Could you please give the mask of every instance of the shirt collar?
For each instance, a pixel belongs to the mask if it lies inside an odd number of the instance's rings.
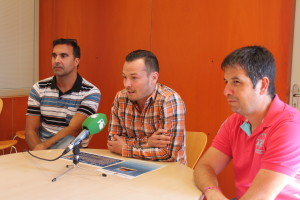
[[[271,125],[278,120],[275,119],[277,119],[284,109],[286,104],[282,101],[279,98],[277,94],[272,101],[268,111],[264,119],[263,124],[266,126],[273,126]]]
[[[53,76],[51,84],[51,89],[58,89],[59,91],[59,96],[63,95],[64,94],[70,94],[72,92],[79,92],[82,86],[82,78],[77,72],[77,77],[75,82],[72,88],[66,92],[64,93],[63,94],[57,86],[56,81],[56,76]]]
[[[244,122],[240,127],[248,136],[250,136],[252,132],[251,129],[251,125],[247,120],[245,121]]]
[[[265,117],[262,122],[262,127],[267,127],[272,126],[273,123],[277,121],[276,120],[279,115],[283,110],[285,105],[285,103],[280,100],[277,93],[272,101],[268,111]],[[252,133],[251,130],[251,125],[246,118],[243,117],[243,123],[240,127],[249,137]]]
[[[154,90],[151,94],[147,99],[145,103],[145,108],[149,106],[155,99],[157,95],[158,85],[157,83],[156,86]],[[135,100],[134,102],[130,100],[131,101],[133,105],[135,105],[136,108],[138,108],[137,103]]]
[[[156,84],[156,86],[154,90],[147,100],[146,101],[146,106],[148,106],[152,101],[153,103],[153,101],[156,97],[157,96],[158,84]]]

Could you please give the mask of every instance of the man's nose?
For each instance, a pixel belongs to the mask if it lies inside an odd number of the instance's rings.
[[[233,93],[233,91],[229,84],[226,84],[224,90],[225,91],[223,91],[225,96],[232,95]]]
[[[124,87],[127,88],[131,87],[131,81],[128,79],[124,79]]]
[[[61,57],[60,56],[56,56],[54,59],[54,61],[55,63],[60,62],[61,62]]]

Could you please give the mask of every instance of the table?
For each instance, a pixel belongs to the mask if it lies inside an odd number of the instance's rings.
[[[115,175],[108,175],[104,178],[101,174],[79,168],[75,168],[61,177],[55,182],[50,181],[55,177],[64,172],[67,164],[72,164],[72,161],[61,159],[51,162],[44,161],[31,157],[27,152],[19,153],[0,156],[0,185],[1,191],[0,195],[1,199],[41,199],[45,200],[50,199],[75,199],[83,199],[90,200],[94,199],[111,200],[141,200],[187,200],[191,199],[196,200],[200,197],[201,193],[196,187],[193,181],[193,170],[187,166],[174,162],[154,162],[152,163],[166,165],[157,170],[144,174],[133,179],[128,179]],[[36,155],[45,158],[51,159],[60,155],[63,150],[44,150],[31,152]],[[87,152],[120,159],[128,160],[128,159],[112,153],[107,150],[93,149],[85,149],[81,152]],[[98,168],[85,164],[79,163],[79,166],[92,170],[96,170]],[[147,163],[152,161],[143,161]]]

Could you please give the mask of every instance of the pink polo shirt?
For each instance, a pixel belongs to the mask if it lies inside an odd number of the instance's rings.
[[[256,175],[260,169],[266,169],[285,174],[294,178],[280,193],[277,197],[276,200],[300,199],[300,112],[281,101],[276,95],[262,124],[254,130],[249,137],[240,127],[246,120],[243,116],[235,113],[230,116],[223,124],[220,129],[212,144],[212,146],[216,148],[231,157],[232,157],[233,161],[235,177],[235,183],[237,191],[237,197],[239,198],[247,191]]]

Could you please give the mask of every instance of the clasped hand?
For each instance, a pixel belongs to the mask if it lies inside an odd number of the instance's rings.
[[[148,147],[158,147],[163,148],[167,146],[167,145],[171,143],[170,138],[170,136],[169,135],[165,135],[167,134],[167,130],[163,129],[159,129],[151,135],[148,139]]]
[[[170,138],[172,138],[168,135],[167,134],[167,130],[163,129],[159,129],[151,135],[148,139],[148,147],[154,147],[163,148],[167,146],[167,145],[171,143]],[[122,155],[122,149],[123,145],[126,145],[126,143],[125,139],[117,135],[113,135],[111,141],[110,139],[107,143],[108,149],[112,152]]]
[[[126,143],[124,139],[118,135],[113,135],[111,141],[110,139],[107,143],[108,149],[112,152],[122,155],[122,149],[123,145],[127,144]]]

